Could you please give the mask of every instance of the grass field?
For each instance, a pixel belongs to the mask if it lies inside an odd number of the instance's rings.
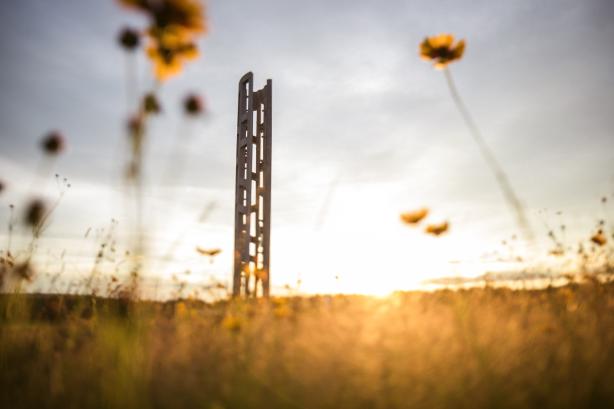
[[[204,303],[185,301],[160,303],[86,297],[7,295],[1,297],[0,354],[0,407],[5,408],[330,408],[614,408],[614,284],[587,282],[560,287],[529,291],[487,288],[453,291],[399,293],[386,298],[355,296],[331,296],[273,299],[269,301]]]

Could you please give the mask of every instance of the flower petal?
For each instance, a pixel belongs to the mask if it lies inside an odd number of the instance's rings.
[[[451,34],[443,33],[438,35],[430,37],[429,38],[430,45],[434,48],[448,48],[452,46],[454,40],[454,36]]]

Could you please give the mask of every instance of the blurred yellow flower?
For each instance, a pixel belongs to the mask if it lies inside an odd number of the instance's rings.
[[[222,327],[232,332],[239,332],[243,324],[242,320],[238,317],[234,315],[229,314],[224,317],[224,318],[221,323]]]
[[[464,53],[465,45],[465,41],[461,40],[454,44],[454,36],[450,34],[440,34],[430,37],[426,37],[420,45],[420,57],[425,60],[432,61],[436,69],[443,69],[450,63],[460,59]]]
[[[211,256],[215,256],[221,253],[222,250],[218,248],[208,249],[207,249],[197,246],[196,249],[197,252],[203,255],[213,257]]]
[[[197,245],[196,250],[199,254],[210,257],[209,258],[209,262],[213,264],[214,257],[221,253],[223,251],[219,248],[206,249],[198,246]]]
[[[605,235],[601,229],[599,230],[598,230],[596,234],[591,237],[591,241],[596,244],[600,246],[602,246],[606,244],[607,242],[606,236]]]
[[[199,54],[195,44],[185,44],[180,47],[174,48],[169,48],[153,45],[147,48],[147,54],[153,63],[154,69],[154,74],[156,78],[162,81],[167,79],[181,72],[183,65],[186,61],[192,60],[197,58]]]
[[[119,4],[127,8],[137,10],[148,15],[152,21],[153,26],[164,28],[175,25],[197,33],[202,33],[206,31],[206,25],[204,17],[204,9],[201,1],[197,0],[118,0]]]
[[[178,317],[185,317],[187,314],[188,310],[186,305],[184,302],[180,301],[175,306],[175,315]]]
[[[146,32],[149,42],[146,53],[153,63],[154,73],[157,79],[162,81],[179,73],[185,62],[197,58],[199,54],[195,42],[197,36],[203,34],[207,31],[203,5],[199,0],[118,0],[121,5],[141,12],[149,16],[150,25]]]
[[[431,224],[426,227],[425,232],[433,235],[438,236],[448,231],[449,227],[448,221],[436,224]]]
[[[400,215],[401,220],[405,223],[411,225],[419,223],[422,220],[428,215],[429,211],[427,208],[422,208],[417,210],[405,212]]]

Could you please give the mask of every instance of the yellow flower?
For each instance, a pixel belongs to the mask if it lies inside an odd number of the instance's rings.
[[[219,254],[222,250],[218,248],[208,249],[207,249],[197,246],[196,249],[197,252],[203,255],[208,256],[215,256]]]
[[[180,301],[175,306],[175,315],[178,317],[184,317],[187,315],[188,311],[187,307],[185,303]]]
[[[405,212],[400,215],[401,220],[405,223],[411,225],[416,224],[418,223],[428,215],[429,210],[426,208],[422,208],[414,211]]]
[[[207,249],[197,246],[196,251],[200,254],[204,256],[208,256],[209,258],[210,263],[213,263],[213,258],[222,252],[222,250],[218,248]]]
[[[442,223],[436,224],[431,224],[426,227],[425,232],[433,235],[438,236],[446,232],[449,228],[449,224],[447,221]]]
[[[465,45],[465,41],[461,40],[454,44],[454,36],[450,34],[441,34],[429,37],[426,37],[420,45],[420,54],[421,58],[428,61],[432,61],[436,69],[443,69],[450,63],[460,59],[464,53]]]
[[[205,33],[207,29],[204,13],[204,9],[201,1],[197,0],[118,0],[119,4],[129,9],[137,10],[145,14],[150,18],[152,29],[165,29],[169,27],[176,27],[184,32],[188,32],[192,35]]]
[[[150,42],[146,52],[153,64],[154,74],[158,80],[164,80],[179,73],[184,63],[197,58],[199,54],[195,43],[196,37],[207,31],[203,5],[199,0],[118,0],[121,5],[141,12],[147,15],[150,21],[149,28],[145,31]]]
[[[151,45],[147,50],[147,54],[152,61],[153,62],[154,74],[158,79],[162,81],[171,77],[181,72],[183,65],[186,61],[192,60],[198,57],[199,53],[195,45],[190,43],[191,44],[184,44],[175,48],[166,48],[161,46]]]
[[[591,241],[596,244],[600,246],[606,245],[607,241],[606,237],[602,230],[598,230],[596,234],[591,237]]]
[[[227,314],[223,319],[221,324],[223,328],[224,328],[232,332],[236,332],[240,331],[242,326],[243,326],[243,321],[237,316],[231,314]]]

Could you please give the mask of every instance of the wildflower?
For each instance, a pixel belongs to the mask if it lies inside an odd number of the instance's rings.
[[[427,208],[423,208],[413,211],[405,212],[400,215],[402,221],[407,224],[413,225],[418,223],[422,220],[428,215],[429,211]]]
[[[204,256],[208,256],[209,258],[209,262],[212,264],[214,260],[214,257],[221,253],[222,250],[218,248],[209,249],[205,249],[197,246],[196,251],[200,254]]]
[[[50,155],[56,155],[60,153],[64,149],[65,145],[64,139],[60,133],[56,131],[52,131],[45,136],[41,142],[41,146],[44,152]]]
[[[449,223],[447,221],[437,224],[431,224],[426,227],[425,232],[433,235],[438,236],[448,231],[449,227]]]
[[[175,315],[179,317],[184,317],[187,315],[188,311],[187,307],[185,303],[180,301],[181,302],[176,303],[175,308]]]
[[[224,318],[221,324],[226,329],[232,332],[239,332],[242,326],[242,321],[239,317],[229,314],[224,317]]]
[[[603,230],[599,229],[596,234],[591,237],[591,241],[599,246],[603,246],[607,243],[607,239],[604,233],[603,234]]]
[[[194,94],[189,94],[184,101],[184,109],[187,115],[197,116],[203,112],[203,104],[202,100],[198,95]]]
[[[288,304],[288,303],[282,300],[274,300],[273,305],[274,303],[273,313],[276,318],[285,318],[289,317],[292,313],[292,310]]]
[[[443,69],[450,63],[460,59],[464,53],[465,45],[465,41],[461,40],[454,44],[454,36],[450,34],[441,34],[429,37],[426,37],[420,45],[420,55],[422,59],[433,62],[436,69]]]
[[[184,63],[197,58],[199,54],[195,44],[191,43],[186,43],[172,48],[156,45],[150,46],[147,50],[147,54],[153,63],[154,69],[154,75],[160,80],[165,80],[181,72]]]
[[[425,38],[420,45],[419,53],[422,59],[433,62],[435,68],[442,69],[447,82],[450,94],[458,110],[466,124],[474,141],[478,147],[483,158],[486,162],[495,177],[506,200],[515,211],[518,223],[529,241],[533,241],[534,235],[525,213],[524,206],[518,197],[500,163],[482,135],[476,123],[461,97],[457,89],[450,70],[446,68],[450,63],[460,59],[463,55],[465,47],[465,41],[461,40],[455,43],[453,35],[445,33]]]
[[[118,40],[120,44],[124,49],[128,51],[132,51],[136,49],[140,44],[140,38],[137,30],[127,27],[121,30],[119,35]]]
[[[143,100],[143,108],[144,112],[148,113],[155,114],[159,113],[161,111],[161,107],[157,98],[154,93],[150,93],[146,94]]]
[[[201,254],[204,255],[213,257],[214,256],[218,255],[222,250],[218,248],[209,249],[205,249],[200,247],[196,247],[196,251]]]
[[[148,15],[152,21],[153,28],[162,29],[168,27],[179,28],[186,32],[195,33],[202,33],[206,31],[203,6],[199,0],[119,0],[119,3],[127,8],[135,9]]]
[[[46,211],[46,206],[45,202],[41,199],[33,199],[28,205],[24,217],[24,222],[28,225],[36,229],[40,225],[44,218]]]
[[[139,11],[147,15],[150,20],[150,25],[146,33],[149,39],[147,54],[154,64],[154,75],[160,80],[164,80],[180,72],[184,63],[197,57],[198,53],[195,43],[195,37],[207,31],[202,3],[196,0],[119,0],[120,5]]]

